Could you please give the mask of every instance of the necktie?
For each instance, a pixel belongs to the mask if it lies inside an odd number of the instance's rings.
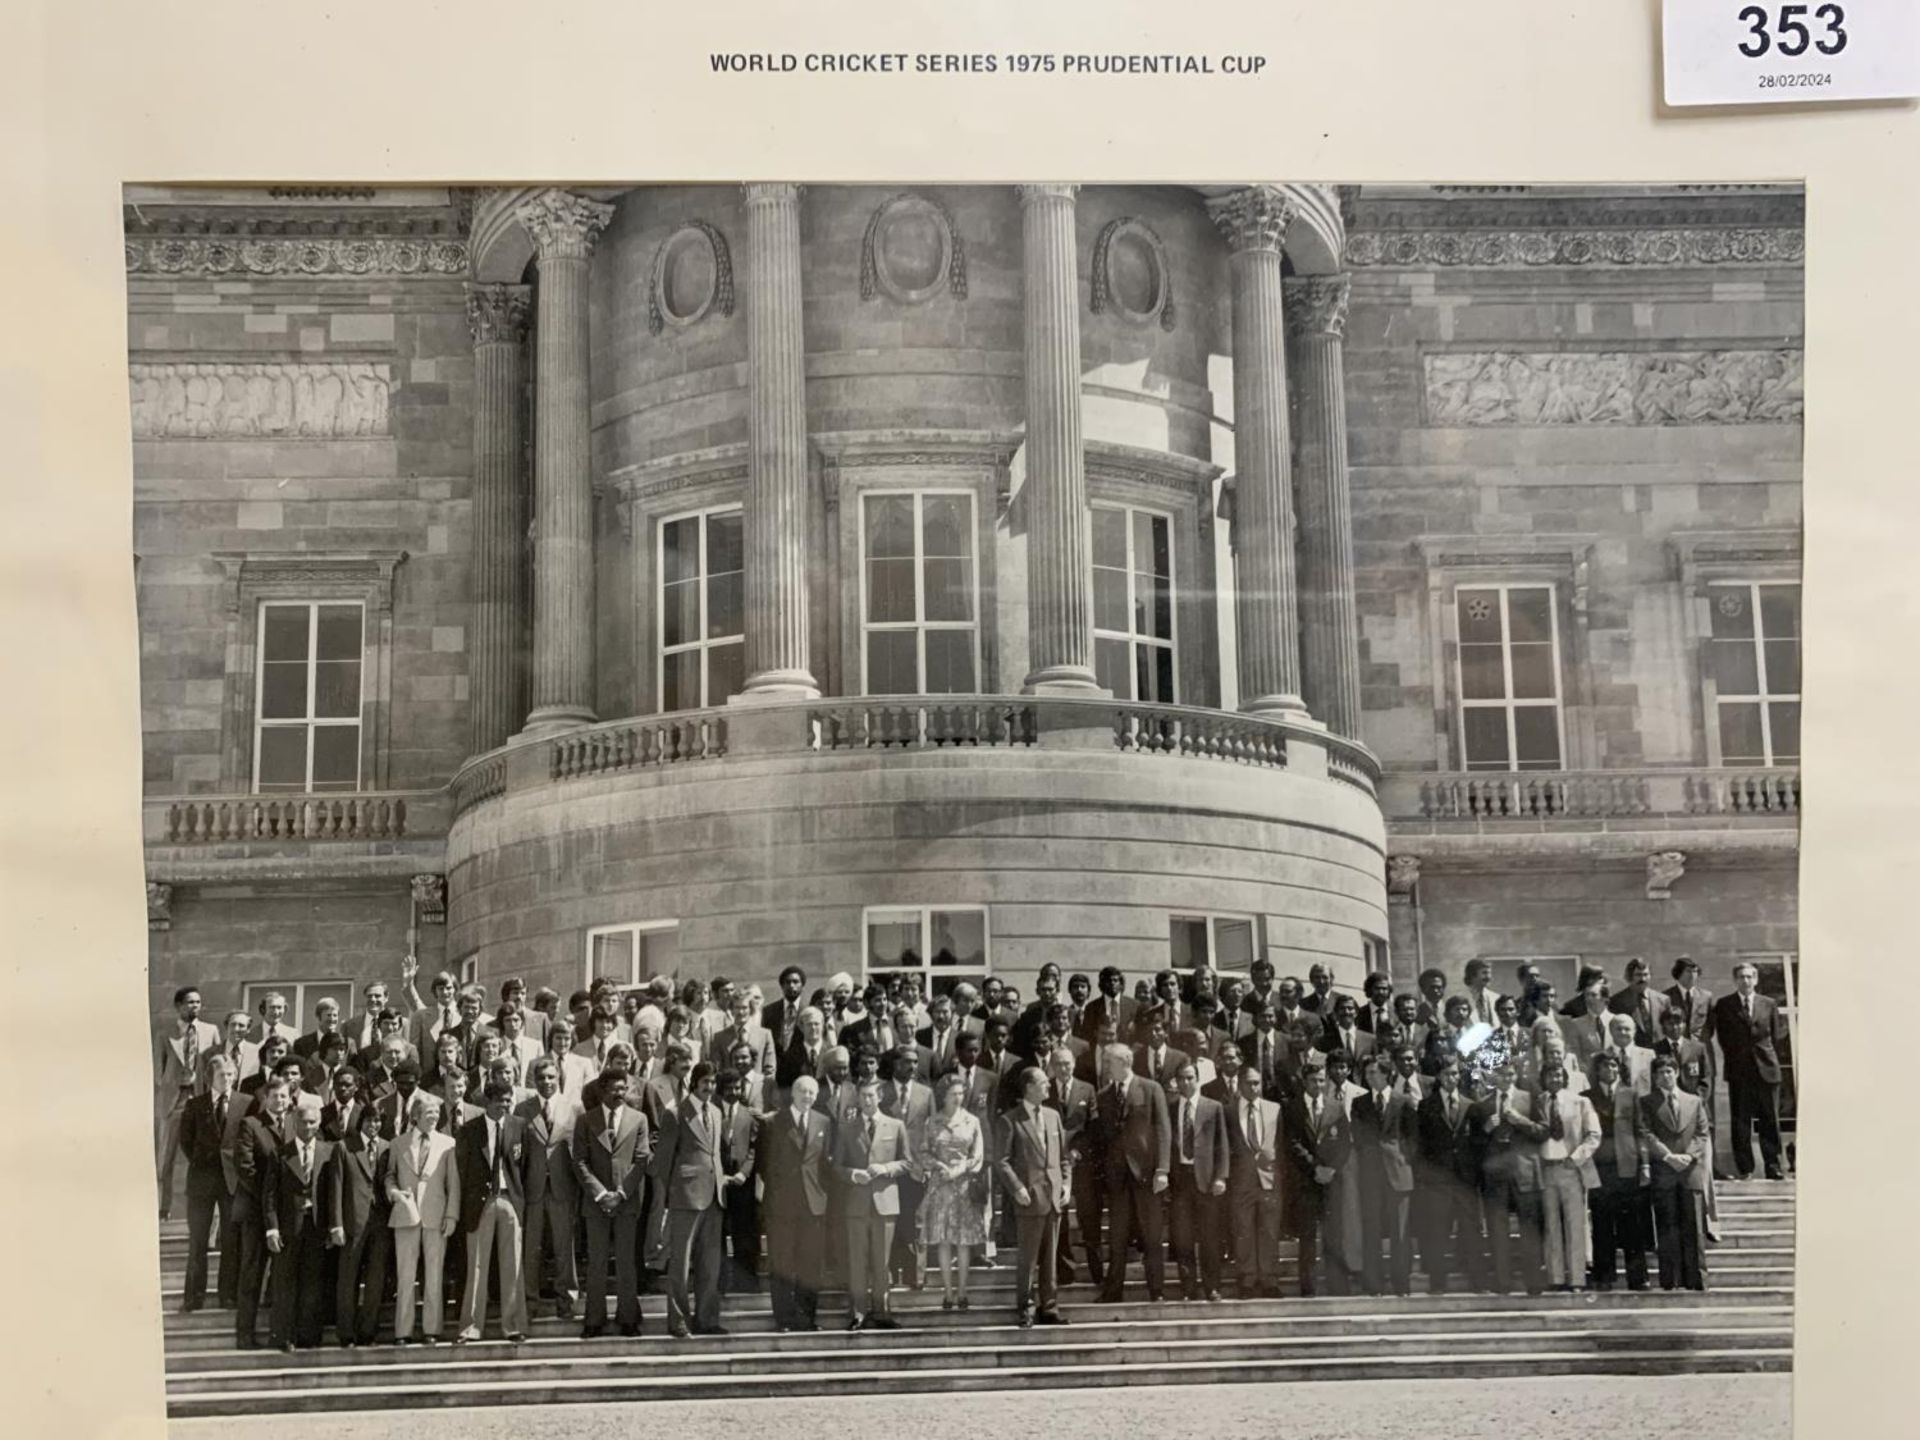
[[[1259,1131],[1258,1108],[1252,1101],[1246,1103],[1246,1115],[1245,1126],[1250,1148],[1257,1153],[1261,1147],[1261,1140]]]
[[[1555,1097],[1550,1097],[1548,1102],[1550,1109],[1550,1137],[1555,1141],[1561,1141],[1564,1137],[1564,1127],[1561,1109]]]
[[[496,1190],[504,1188],[505,1174],[505,1161],[503,1141],[503,1125],[496,1123],[490,1127],[492,1132],[491,1142],[493,1163],[493,1177]]]
[[[303,1180],[311,1176],[311,1162],[312,1158],[310,1142],[302,1141],[299,1147],[300,1168]]]
[[[416,1145],[416,1174],[424,1172],[427,1163],[429,1144],[426,1134],[421,1133]]]
[[[197,1026],[189,1021],[184,1039],[183,1052],[187,1080],[189,1084],[193,1082],[197,1068],[199,1053]]]
[[[596,1042],[596,1063],[604,1067],[607,1046],[604,1038]]]
[[[1376,1118],[1380,1123],[1384,1123],[1388,1100],[1384,1092],[1375,1094]]]
[[[1195,1134],[1193,1108],[1190,1102],[1182,1100],[1182,1159],[1190,1164],[1194,1157],[1194,1138]]]
[[[216,1122],[216,1132],[223,1134],[226,1126],[227,1106],[227,1098],[223,1095],[216,1098],[215,1106]]]
[[[552,1130],[552,1118],[550,1102],[543,1098],[541,1110],[543,1121],[550,1135]]]

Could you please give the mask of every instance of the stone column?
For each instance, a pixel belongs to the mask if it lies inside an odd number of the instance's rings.
[[[526,524],[522,471],[524,379],[524,348],[531,301],[529,286],[470,284],[467,288],[467,312],[475,346],[472,625],[468,648],[470,672],[470,754],[479,755],[504,744],[524,720],[524,666],[519,644],[526,597],[523,549]]]
[[[1022,211],[1026,427],[1024,488],[1027,508],[1030,669],[1023,686],[1024,694],[1100,694],[1093,667],[1087,501],[1082,439],[1079,316],[1074,184],[1035,184],[1018,186]]]
[[[807,427],[804,371],[799,186],[787,183],[756,183],[745,186],[748,227],[746,295],[749,397],[749,488],[745,516],[746,681],[739,700],[747,703],[820,694],[810,666]]]
[[[1361,701],[1357,611],[1348,466],[1343,368],[1343,338],[1350,288],[1347,275],[1301,277],[1286,283],[1286,311],[1298,430],[1299,602],[1304,699],[1310,712],[1335,734],[1359,739]]]
[[[535,487],[536,532],[532,706],[526,730],[547,733],[594,722],[593,539],[589,393],[589,260],[595,240],[614,213],[611,206],[553,189],[527,200],[516,213],[534,241],[538,270],[536,370]]]
[[[1248,711],[1304,716],[1300,682],[1281,261],[1286,230],[1293,217],[1293,203],[1275,187],[1255,185],[1209,201],[1208,209],[1230,248],[1235,454],[1233,533],[1240,709]]]

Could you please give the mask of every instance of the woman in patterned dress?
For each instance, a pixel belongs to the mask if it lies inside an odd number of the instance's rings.
[[[942,1309],[968,1309],[968,1272],[971,1247],[985,1243],[984,1213],[975,1195],[975,1177],[984,1171],[984,1138],[978,1119],[964,1107],[965,1084],[958,1074],[949,1074],[937,1085],[937,1112],[927,1121],[923,1154],[926,1190],[919,1212],[920,1240],[930,1253],[937,1247],[943,1291]],[[954,1281],[956,1251],[958,1263],[957,1297]]]

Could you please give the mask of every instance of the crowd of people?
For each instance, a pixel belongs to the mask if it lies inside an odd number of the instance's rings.
[[[1305,984],[1257,960],[1246,978],[1167,970],[1132,987],[1116,967],[1092,977],[1043,966],[1031,1002],[994,978],[924,995],[916,971],[810,989],[797,966],[782,971],[775,995],[722,978],[625,986],[605,977],[569,997],[510,978],[497,999],[442,972],[423,999],[409,959],[396,998],[383,980],[367,984],[357,1015],[321,999],[310,1032],[295,1033],[277,993],[212,1025],[196,987],[182,987],[157,1048],[156,1130],[162,1219],[184,1154],[189,1245],[182,1310],[206,1305],[211,1241],[218,1226],[217,1304],[235,1311],[235,1344],[256,1348],[262,1299],[270,1296],[269,1343],[285,1350],[319,1346],[330,1323],[339,1345],[437,1343],[456,1295],[454,1344],[481,1339],[495,1297],[500,1334],[517,1342],[542,1304],[598,1336],[640,1333],[642,1292],[664,1290],[671,1335],[722,1334],[722,1293],[767,1290],[781,1331],[817,1330],[822,1290],[845,1290],[851,1330],[897,1328],[895,1294],[938,1287],[943,1309],[971,1310],[974,1271],[1012,1266],[1019,1324],[1065,1324],[1058,1288],[1084,1270],[1103,1301],[1122,1301],[1135,1253],[1148,1297],[1196,1300],[1280,1295],[1282,1238],[1296,1241],[1299,1294],[1410,1294],[1416,1249],[1426,1287],[1500,1292],[1615,1288],[1664,1288],[1704,1289],[1713,1210],[1716,1081],[1725,1079],[1734,1170],[1782,1174],[1778,1103],[1785,1021],[1747,964],[1717,999],[1683,956],[1663,991],[1636,958],[1618,988],[1589,968],[1565,1004],[1529,965],[1503,995],[1484,961],[1469,962],[1458,994],[1438,969],[1401,994],[1379,973],[1354,996],[1314,965]]]

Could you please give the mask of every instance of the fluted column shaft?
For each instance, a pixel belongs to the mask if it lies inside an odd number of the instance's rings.
[[[538,271],[536,367],[535,481],[536,535],[532,706],[527,729],[564,729],[594,721],[593,568],[593,504],[590,455],[589,364],[589,261],[595,239],[612,215],[612,207],[559,191],[547,191],[527,202],[517,213],[534,240]]]
[[[1233,520],[1238,676],[1241,709],[1255,712],[1302,712],[1291,487],[1282,261],[1285,232],[1294,212],[1290,199],[1272,187],[1249,187],[1210,202],[1209,210],[1230,248],[1234,414],[1235,494]]]
[[[475,346],[472,621],[469,645],[470,754],[482,754],[505,743],[524,719],[520,637],[526,590],[522,552],[525,532],[525,493],[522,479],[524,352],[531,293],[524,285],[469,285],[466,304]]]
[[[811,669],[808,576],[808,470],[798,185],[762,182],[745,186],[748,227],[746,307],[748,339],[749,421],[749,492],[745,516],[746,679],[741,700],[819,695]]]
[[[1343,337],[1350,287],[1347,275],[1303,277],[1287,283],[1286,310],[1290,345],[1289,368],[1296,401],[1298,473],[1294,483],[1299,512],[1298,569],[1302,675],[1305,701],[1311,713],[1336,734],[1358,739],[1361,704],[1357,607],[1348,465],[1343,366]]]
[[[1082,431],[1075,185],[1039,184],[1018,187],[1022,209],[1026,430],[1024,487],[1027,507],[1030,670],[1023,687],[1026,693],[1099,693],[1093,665],[1086,493]]]

